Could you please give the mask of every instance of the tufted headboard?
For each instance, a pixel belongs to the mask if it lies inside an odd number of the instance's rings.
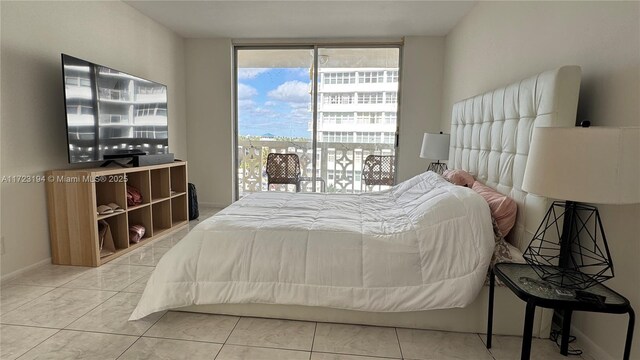
[[[546,198],[530,194],[522,190],[523,177],[527,160],[533,127],[575,127],[581,74],[580,66],[564,66],[557,69],[541,73],[508,86],[484,93],[458,102],[453,106],[449,162],[449,168],[465,170],[475,176],[477,180],[514,199],[518,205],[518,212],[515,226],[508,235],[507,240],[523,251],[530,241],[547,211],[549,204]]]

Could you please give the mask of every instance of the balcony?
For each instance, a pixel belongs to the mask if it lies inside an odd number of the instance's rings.
[[[361,178],[363,160],[369,155],[395,155],[394,144],[353,143],[319,142],[317,149],[317,167],[316,174],[318,179],[322,179],[326,182],[325,191],[331,193],[357,193],[367,191],[376,191],[386,188],[378,186],[365,186]],[[263,140],[252,140],[240,137],[238,145],[238,188],[240,197],[254,192],[267,191],[266,161],[268,153],[295,153],[299,156],[301,168],[301,177],[311,177],[313,172],[311,159],[313,155],[311,141]],[[312,182],[303,182],[301,192],[313,192]],[[277,185],[278,190],[287,190],[286,185]],[[316,181],[316,191],[320,191],[321,187],[320,182]],[[293,191],[294,186],[290,185],[288,190]]]
[[[114,101],[119,102],[130,101],[131,97],[130,96],[130,92],[126,90],[120,89],[113,89],[100,87],[99,90],[99,101]]]
[[[382,92],[394,92],[398,90],[398,81],[395,82],[362,83],[329,84],[321,83],[320,82],[318,91],[321,92],[357,92],[371,92],[375,91]]]

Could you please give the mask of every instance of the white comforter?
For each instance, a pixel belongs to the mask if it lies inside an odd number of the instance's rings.
[[[494,241],[489,209],[485,200],[470,189],[450,184],[435,173],[426,172],[383,192],[351,195],[262,192],[247,196],[197,226],[160,260],[131,319],[139,319],[157,311],[199,304],[240,303],[293,304],[381,312],[415,311],[466,306],[472,302],[482,287],[494,247]]]

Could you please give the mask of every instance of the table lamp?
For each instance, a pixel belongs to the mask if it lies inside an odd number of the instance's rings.
[[[640,203],[640,127],[589,127],[589,122],[583,122],[580,127],[568,128],[539,127],[534,129],[522,187],[527,192],[555,199],[566,200],[553,202],[524,253],[525,260],[532,266],[541,278],[552,284],[571,289],[585,289],[605,281],[614,276],[613,265],[604,230],[597,207],[585,204],[627,204]]]
[[[422,158],[436,160],[436,162],[432,162],[429,166],[427,170],[442,174],[447,168],[445,163],[441,163],[440,160],[444,160],[448,159],[449,153],[449,144],[450,138],[449,134],[444,134],[441,132],[438,134],[428,133],[424,133],[420,156]]]

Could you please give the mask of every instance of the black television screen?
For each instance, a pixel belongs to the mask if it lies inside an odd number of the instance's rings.
[[[64,54],[62,59],[69,162],[73,163],[99,161],[110,158],[130,156],[134,154],[163,154],[168,153],[167,89],[165,85],[150,81]]]

